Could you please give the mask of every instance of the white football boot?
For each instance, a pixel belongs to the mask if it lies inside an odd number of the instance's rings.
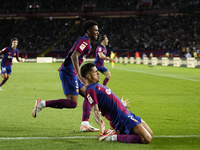
[[[112,130],[108,129],[108,131],[107,129],[103,135],[100,135],[99,140],[100,141],[117,141],[117,132],[114,130]]]
[[[41,99],[37,99],[35,103],[35,105],[32,110],[32,114],[33,118],[37,117],[38,114],[42,109],[43,108],[40,102],[43,101]]]
[[[83,132],[98,132],[100,130],[92,126],[88,123],[87,125],[81,125],[80,130]]]

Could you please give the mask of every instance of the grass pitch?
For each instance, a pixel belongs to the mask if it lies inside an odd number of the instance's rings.
[[[13,65],[12,70],[13,72],[6,84],[2,86],[3,91],[0,91],[0,149],[33,150],[37,149],[52,150],[75,149],[73,150],[92,149],[98,150],[109,149],[122,150],[135,149],[140,150],[145,149],[156,150],[162,150],[176,149],[183,150],[200,149],[200,108],[200,69],[182,68],[157,66],[151,67],[144,65],[129,64],[125,65],[117,63],[113,69],[110,64],[105,64],[111,73],[111,78],[107,85],[115,94],[119,96],[123,95],[124,99],[128,99],[131,103],[131,111],[142,118],[150,127],[154,134],[152,142],[148,145],[138,144],[128,144],[117,142],[98,142],[97,133],[83,133],[79,131],[82,115],[82,106],[83,98],[79,96],[79,101],[76,109],[60,109],[46,108],[42,110],[36,118],[32,118],[31,113],[36,99],[51,100],[65,98],[57,69],[60,67],[60,63],[45,64],[29,63],[18,63]],[[94,127],[98,127],[91,114],[90,121]],[[109,123],[104,119],[106,123],[106,128],[109,128]],[[104,77],[101,73],[101,84],[103,81]]]

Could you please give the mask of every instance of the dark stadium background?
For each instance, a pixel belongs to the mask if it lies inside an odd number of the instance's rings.
[[[170,57],[184,57],[185,53],[185,48],[188,46],[191,52],[195,51],[199,52],[200,44],[200,18],[199,14],[200,6],[200,0],[192,0],[188,1],[182,0],[108,0],[92,0],[88,1],[84,0],[52,0],[48,1],[44,0],[20,0],[16,1],[12,0],[1,0],[0,11],[0,50],[10,44],[10,39],[16,36],[19,40],[18,48],[20,52],[20,56],[24,58],[26,54],[30,58],[41,56],[47,56],[64,58],[77,38],[82,36],[81,24],[86,20],[93,19],[99,23],[100,35],[106,34],[110,41],[108,47],[107,46],[109,56],[111,50],[117,53],[118,56],[134,56],[136,51],[140,52],[140,57],[144,51],[148,58],[151,51],[157,57],[165,56],[166,51],[170,53]],[[98,40],[92,43],[94,50],[98,42]],[[95,57],[94,51],[87,57]]]

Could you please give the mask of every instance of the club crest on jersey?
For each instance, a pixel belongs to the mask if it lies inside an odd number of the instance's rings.
[[[87,96],[87,98],[89,103],[92,104],[94,101],[90,95],[89,93]]]
[[[106,92],[109,96],[111,93],[111,89],[106,89]]]
[[[100,46],[99,49],[100,53],[102,50],[102,48]]]
[[[86,46],[84,43],[82,43],[79,48],[83,51]]]
[[[137,120],[130,115],[128,117],[135,122],[139,122]]]

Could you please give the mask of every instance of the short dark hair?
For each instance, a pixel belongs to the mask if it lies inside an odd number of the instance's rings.
[[[99,40],[101,42],[108,36],[104,35],[100,37]]]
[[[81,76],[84,78],[86,78],[86,76],[91,70],[92,72],[92,67],[97,66],[93,63],[86,63],[88,64],[84,64],[81,68]]]
[[[89,21],[85,21],[82,26],[82,28],[85,34],[86,32],[87,34],[87,30],[91,28],[92,26],[97,25],[98,27],[98,23],[96,21],[90,20]]]
[[[11,43],[16,40],[17,41],[19,40],[16,38],[12,38],[11,41]]]

